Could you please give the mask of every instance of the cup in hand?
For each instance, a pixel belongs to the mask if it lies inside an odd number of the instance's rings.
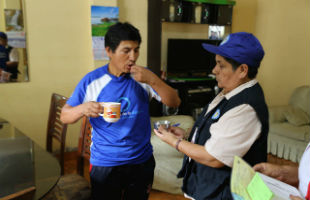
[[[120,118],[121,103],[115,102],[101,102],[100,104],[102,105],[104,109],[104,113],[99,115],[103,116],[104,120],[111,123],[117,122]]]
[[[167,130],[171,127],[170,126],[171,122],[167,120],[161,120],[163,121],[158,121],[154,122],[154,129],[159,130],[157,129],[161,126]]]

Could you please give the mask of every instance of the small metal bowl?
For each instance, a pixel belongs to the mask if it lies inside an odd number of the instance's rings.
[[[161,120],[163,121],[158,121],[154,122],[154,127],[157,131],[159,127],[162,126],[166,129],[170,128],[170,126],[171,122],[167,120]]]

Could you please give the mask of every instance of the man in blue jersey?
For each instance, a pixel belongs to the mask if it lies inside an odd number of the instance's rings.
[[[90,161],[91,167],[90,175],[93,199],[106,199],[110,200],[117,199],[128,199],[143,200],[147,199],[152,185],[154,173],[155,163],[150,142],[151,130],[149,111],[149,102],[152,97],[171,107],[179,107],[180,101],[177,91],[169,86],[153,73],[146,68],[136,65],[141,39],[139,31],[133,26],[127,23],[118,23],[110,27],[105,37],[105,45],[107,54],[111,60],[108,64],[89,73],[79,82],[73,93],[62,110],[61,119],[64,123],[74,123],[84,116],[88,116],[93,129],[92,134],[91,157]],[[98,115],[103,112],[103,108],[98,102],[121,102],[121,119],[115,123],[107,123],[104,119]]]

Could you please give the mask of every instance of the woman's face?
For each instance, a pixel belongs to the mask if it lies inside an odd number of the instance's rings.
[[[216,77],[217,83],[218,81],[218,86],[219,88],[223,88],[223,91],[225,94],[229,92],[239,86],[241,82],[241,79],[239,67],[238,68],[234,70],[231,64],[225,60],[222,56],[218,55],[217,54],[215,58],[216,60],[216,65],[213,69],[212,72]]]

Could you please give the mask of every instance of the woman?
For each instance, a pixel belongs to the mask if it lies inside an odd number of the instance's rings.
[[[216,54],[216,65],[212,72],[215,74],[218,85],[222,90],[214,99],[211,103],[206,106],[194,125],[190,134],[188,142],[182,138],[187,134],[182,128],[174,127],[166,130],[161,127],[155,131],[156,135],[162,140],[185,154],[183,166],[177,177],[183,177],[183,184],[182,189],[186,197],[197,200],[206,199],[232,199],[229,184],[232,164],[234,156],[238,155],[252,165],[266,161],[267,149],[267,135],[269,127],[268,120],[268,112],[262,89],[255,79],[261,61],[264,55],[264,51],[260,43],[256,37],[249,33],[243,32],[230,34],[218,47],[203,43],[203,47],[208,51]]]

